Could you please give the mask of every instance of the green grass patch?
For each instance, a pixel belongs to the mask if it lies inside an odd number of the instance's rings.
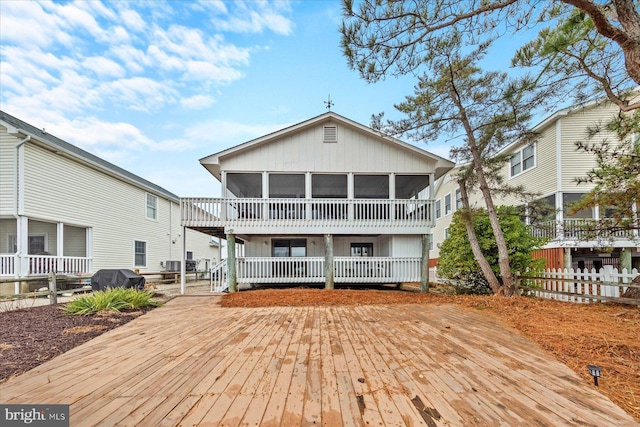
[[[127,289],[121,288],[109,288],[104,291],[96,291],[90,294],[80,296],[67,304],[64,310],[67,314],[76,315],[85,315],[107,310],[118,311],[129,309],[136,309],[141,307],[156,306],[161,305],[161,302],[153,298],[153,294],[146,291],[141,291],[131,288]]]

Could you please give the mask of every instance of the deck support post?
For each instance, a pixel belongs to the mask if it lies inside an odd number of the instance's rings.
[[[236,246],[235,235],[230,233],[226,235],[227,243],[227,276],[229,292],[232,293],[238,291],[237,286],[236,263]]]
[[[186,292],[186,228],[187,227],[183,226],[181,232],[180,239],[181,237],[181,253],[180,274],[180,292],[183,296]]]
[[[422,234],[421,269],[421,292],[426,294],[429,290],[429,254],[431,235],[429,234]]]
[[[565,269],[571,269],[572,267],[572,261],[571,248],[564,248],[563,267]]]
[[[621,248],[620,257],[620,272],[622,272],[624,268],[625,270],[626,268],[627,274],[630,274],[632,270],[632,262],[631,249],[629,248]]]
[[[333,245],[333,239],[331,234],[324,234],[325,252],[325,289],[334,289],[334,268]]]

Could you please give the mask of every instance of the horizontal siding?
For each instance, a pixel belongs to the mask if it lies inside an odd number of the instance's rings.
[[[436,219],[435,225],[432,229],[433,248],[430,253],[430,258],[437,258],[439,255],[439,249],[438,245],[442,243],[445,239],[445,229],[451,225],[453,214],[455,211],[455,190],[459,187],[457,181],[451,177],[451,172],[441,178],[445,181],[436,189],[435,200],[440,200],[442,216],[438,219]],[[445,216],[445,196],[449,193],[451,194],[452,212]],[[472,193],[470,201],[471,205],[484,207],[482,200],[478,195]]]
[[[586,136],[586,128],[595,126],[599,123],[603,124],[612,119],[616,113],[617,109],[611,106],[589,109],[577,112],[571,115],[561,119],[562,157],[562,191],[587,192],[594,186],[587,184],[583,184],[577,185],[575,178],[585,176],[586,172],[597,166],[594,156],[585,152],[576,150],[575,141],[589,142]],[[604,137],[608,138],[610,142],[616,141],[612,134],[606,134],[593,140],[592,143],[601,143]]]
[[[384,142],[370,135],[335,122],[331,124],[338,126],[338,143],[323,143],[323,127],[329,123],[325,123],[287,135],[282,138],[230,157],[221,159],[221,169],[228,171],[275,171],[298,172],[314,171],[336,173],[340,172],[373,173],[433,173],[435,163],[416,154]]]
[[[193,259],[197,260],[204,259],[211,259],[214,264],[218,262],[218,246],[210,246],[211,237],[207,235],[187,228],[186,239],[187,250],[193,252]],[[201,268],[200,263],[197,267]]]
[[[134,262],[134,241],[147,241],[147,266],[139,269],[143,272],[157,272],[163,269],[161,262],[173,259],[180,259],[180,217],[178,204],[158,196],[158,221],[146,219],[146,191],[96,169],[32,144],[26,144],[25,149],[25,213],[29,217],[83,228],[92,227],[92,239],[93,269],[119,268],[136,269]],[[201,239],[208,245],[209,237],[202,234]],[[55,250],[55,246],[49,238],[49,250]]]
[[[502,169],[502,175],[507,178],[506,183],[513,186],[517,186],[522,185],[527,191],[545,195],[554,192],[557,186],[557,166],[556,127],[552,124],[544,129],[540,134],[535,144],[535,158],[536,166],[510,179],[510,163],[505,164]],[[518,205],[524,202],[514,194],[494,200],[496,205]],[[517,152],[523,146],[518,146],[505,154],[509,154]]]
[[[16,181],[16,174],[15,170],[16,166],[16,145],[20,140],[8,134],[6,127],[0,126],[0,216],[14,215],[15,211],[16,195],[15,189]]]

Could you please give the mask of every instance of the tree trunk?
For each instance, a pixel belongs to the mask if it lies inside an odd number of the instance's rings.
[[[640,288],[630,287],[629,287],[624,291],[626,292],[622,293],[621,297],[626,298],[640,299]],[[640,286],[640,275],[635,277],[633,281],[630,283],[633,285]]]
[[[492,198],[491,192],[485,176],[481,157],[472,127],[471,126],[464,107],[460,101],[453,82],[451,97],[460,112],[460,119],[463,124],[467,138],[467,143],[472,155],[472,161],[473,169],[476,174],[481,192],[484,198],[489,218],[496,241],[498,252],[498,260],[503,286],[498,292],[506,296],[512,296],[515,291],[515,283],[511,272],[508,251],[502,230],[499,224],[497,213]]]
[[[459,183],[463,207],[466,211],[463,218],[469,241],[474,255],[478,263],[494,294],[498,293],[500,291],[501,285],[482,251],[479,244],[472,221],[471,215],[469,214],[470,210],[469,200],[466,185],[466,180],[461,180]]]

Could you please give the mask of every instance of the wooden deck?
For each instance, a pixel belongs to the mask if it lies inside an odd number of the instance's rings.
[[[71,404],[71,425],[186,426],[296,426],[301,425],[365,426],[637,426],[633,419],[577,375],[516,332],[481,314],[450,306],[423,305],[336,307],[219,308],[214,296],[183,296],[152,312],[68,352],[0,386],[0,403]]]

